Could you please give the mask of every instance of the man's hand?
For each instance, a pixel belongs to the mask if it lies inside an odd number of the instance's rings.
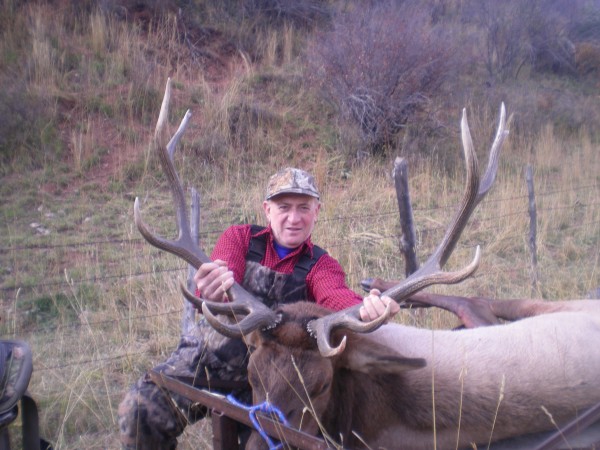
[[[381,293],[378,289],[372,289],[367,297],[363,298],[363,304],[359,311],[360,317],[362,321],[370,321],[378,318],[383,315],[388,304],[391,304],[390,318],[399,312],[400,306],[391,298],[387,296],[380,297]]]
[[[234,279],[233,272],[228,270],[226,261],[217,260],[213,262],[202,264],[195,274],[194,279],[195,284],[203,299],[218,302],[222,302],[227,301],[226,291],[234,284]]]

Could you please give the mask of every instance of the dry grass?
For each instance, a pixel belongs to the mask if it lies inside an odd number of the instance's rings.
[[[174,235],[174,214],[165,182],[147,145],[158,111],[161,94],[167,75],[175,80],[171,122],[172,132],[188,107],[195,115],[175,159],[184,181],[202,193],[201,246],[210,251],[218,235],[228,224],[248,222],[264,223],[260,206],[265,178],[281,166],[298,165],[314,172],[325,201],[313,239],[338,258],[347,272],[348,284],[358,291],[360,280],[370,275],[394,279],[405,272],[398,253],[399,225],[391,173],[392,161],[372,159],[352,166],[338,152],[343,138],[337,137],[324,109],[296,81],[297,31],[284,27],[260,38],[263,66],[236,55],[221,77],[210,76],[186,57],[186,48],[175,39],[175,23],[169,17],[143,35],[140,30],[95,14],[82,24],[78,34],[67,34],[61,13],[41,4],[29,4],[24,21],[31,24],[27,51],[29,88],[64,106],[59,134],[69,149],[57,164],[4,178],[0,187],[0,272],[2,336],[27,340],[33,348],[35,372],[29,389],[40,404],[42,434],[60,449],[117,448],[116,407],[130,384],[174,349],[178,340],[182,303],[176,280],[186,274],[184,263],[143,243],[133,224],[133,198],[139,195],[147,222],[161,235]],[[589,132],[569,140],[548,128],[537,137],[510,136],[505,146],[495,187],[476,212],[449,265],[456,268],[471,259],[475,245],[483,246],[483,262],[475,277],[458,286],[433,288],[439,292],[507,298],[532,296],[529,268],[527,196],[522,168],[529,163],[534,167],[538,210],[539,293],[549,299],[578,298],[600,285],[599,144]],[[451,170],[425,156],[410,160],[410,185],[417,229],[419,257],[425,259],[438,242],[461,192],[464,172],[460,162]],[[468,115],[482,166],[485,162],[497,118],[473,107]],[[429,311],[419,315],[404,313],[399,320],[420,326],[448,328],[456,322],[445,313]],[[188,429],[181,440],[181,448],[210,448],[210,427],[206,421]],[[439,142],[440,152],[460,152],[457,132],[455,142]],[[43,236],[33,222],[51,231]],[[461,111],[456,111],[457,131]]]

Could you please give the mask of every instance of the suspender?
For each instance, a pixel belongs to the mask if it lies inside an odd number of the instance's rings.
[[[313,256],[305,252],[300,257],[293,270],[293,274],[297,279],[304,280],[312,268],[323,255],[327,253],[325,250],[313,244]],[[262,236],[251,237],[246,259],[248,261],[261,262],[265,255],[267,242],[266,235],[260,235]],[[266,228],[258,225],[251,225],[251,235],[254,235]]]
[[[266,228],[258,225],[251,225],[251,237],[248,250],[246,257],[246,261],[253,261],[257,263],[260,263],[266,253],[266,247],[267,243],[266,236],[262,236],[254,237],[254,235]]]

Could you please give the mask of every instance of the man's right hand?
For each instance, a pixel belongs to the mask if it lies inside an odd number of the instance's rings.
[[[202,264],[194,276],[194,281],[199,292],[202,298],[208,300],[218,302],[223,302],[227,301],[226,291],[233,286],[235,280],[232,271],[228,270],[227,263],[221,259],[216,261]]]

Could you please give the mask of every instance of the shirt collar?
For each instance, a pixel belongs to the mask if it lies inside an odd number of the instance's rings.
[[[311,236],[309,236],[300,246],[292,251],[288,256],[298,254],[303,252],[307,250],[312,258],[313,256],[313,247],[314,245],[311,240]],[[266,228],[251,236],[254,237],[264,235],[268,235],[268,243],[273,249],[275,251],[274,246],[273,248],[274,243],[274,239],[271,226],[270,227],[270,223]]]

